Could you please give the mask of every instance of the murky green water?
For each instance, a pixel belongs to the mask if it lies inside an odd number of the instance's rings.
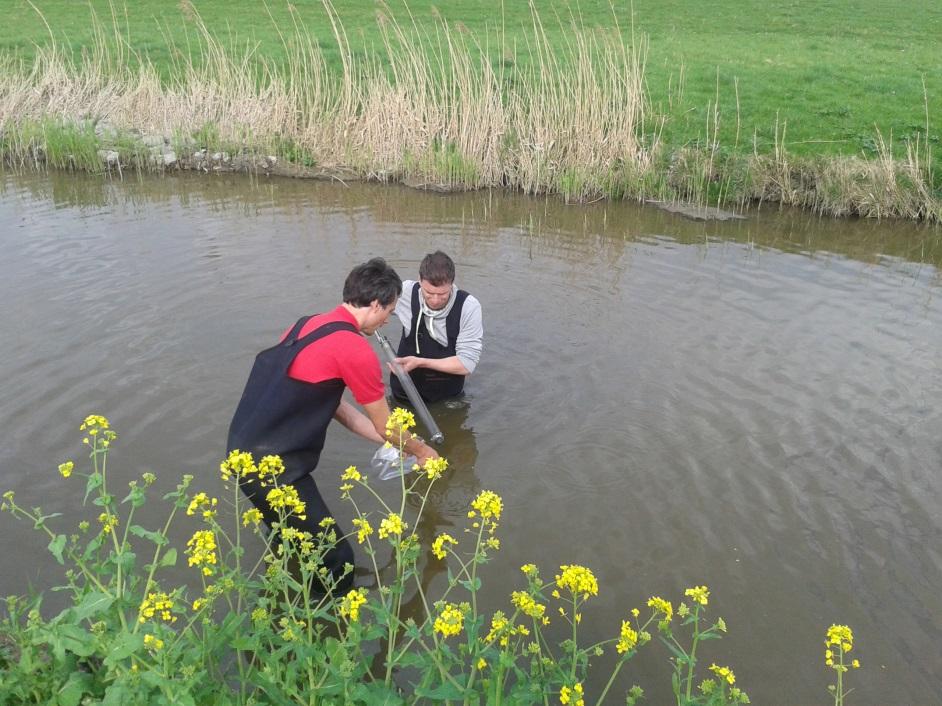
[[[595,570],[602,588],[581,624],[589,639],[612,637],[626,612],[654,593],[676,599],[687,586],[706,583],[713,592],[711,606],[730,626],[727,639],[710,645],[705,660],[731,665],[756,704],[827,703],[822,637],[832,621],[853,626],[863,668],[852,675],[854,704],[933,703],[942,689],[942,512],[940,421],[942,320],[941,233],[906,224],[821,220],[807,214],[767,209],[740,222],[703,224],[631,204],[579,206],[503,194],[431,195],[396,187],[202,177],[150,178],[120,182],[77,175],[0,175],[0,379],[0,485],[28,504],[63,513],[67,527],[84,516],[79,485],[58,478],[56,464],[80,452],[78,425],[85,413],[106,413],[121,434],[111,470],[123,480],[153,469],[167,488],[187,471],[213,492],[227,425],[254,355],[300,315],[336,305],[347,270],[371,256],[383,255],[409,277],[426,251],[442,247],[458,262],[459,283],[483,301],[487,334],[485,354],[463,407],[435,409],[455,471],[434,499],[425,533],[460,529],[469,500],[482,488],[495,489],[506,501],[502,551],[484,579],[490,608],[504,605],[524,562],[535,562],[551,575],[560,563],[580,562]],[[17,593],[58,580],[59,570],[32,528],[0,516],[8,567],[0,576],[0,594]],[[350,517],[333,480],[348,463],[365,464],[374,449],[339,428],[331,432],[318,474],[341,521]],[[667,653],[654,644],[626,669],[624,683],[641,683],[656,704],[669,697]]]

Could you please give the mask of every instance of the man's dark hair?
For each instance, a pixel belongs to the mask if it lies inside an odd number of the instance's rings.
[[[394,269],[382,258],[376,257],[354,268],[345,280],[343,291],[343,302],[356,307],[367,307],[376,299],[384,307],[388,306],[398,298],[402,291],[402,284],[401,279]]]
[[[424,280],[435,286],[440,286],[454,283],[455,277],[455,266],[453,261],[448,255],[441,251],[427,254],[420,263],[419,272],[420,280]]]

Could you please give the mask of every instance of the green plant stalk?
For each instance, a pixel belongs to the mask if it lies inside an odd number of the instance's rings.
[[[685,697],[688,702],[691,697],[694,671],[696,660],[695,655],[700,637],[699,622],[700,605],[696,604],[694,611],[694,635],[690,653],[687,658],[687,665],[688,671],[686,681],[686,690]]]

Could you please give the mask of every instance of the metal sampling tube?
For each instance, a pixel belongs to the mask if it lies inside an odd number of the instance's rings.
[[[402,370],[401,366],[395,362],[395,354],[387,338],[378,331],[374,331],[374,335],[377,339],[383,352],[393,371],[399,380],[412,406],[429,433],[431,441],[436,444],[441,444],[444,440],[444,436],[431,415],[425,403],[422,399],[409,374]]]

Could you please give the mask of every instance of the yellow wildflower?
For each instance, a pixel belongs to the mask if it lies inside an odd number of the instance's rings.
[[[447,553],[444,546],[447,543],[454,546],[458,544],[457,540],[447,533],[442,533],[433,540],[432,547],[432,552],[435,557],[440,560],[444,559]]]
[[[827,633],[825,645],[834,645],[839,647],[845,652],[851,652],[853,644],[853,634],[850,626],[832,624]]]
[[[219,501],[215,498],[210,498],[205,492],[201,492],[194,496],[187,508],[186,513],[188,516],[192,516],[198,511],[202,513],[203,519],[208,520],[212,518],[217,513],[215,509]]]
[[[622,621],[619,640],[616,645],[616,649],[619,654],[623,654],[636,646],[638,641],[638,633],[633,629],[628,621]]]
[[[387,436],[391,435],[393,430],[400,429],[404,432],[416,426],[414,414],[411,411],[398,407],[393,409],[386,423]]]
[[[499,538],[493,537],[489,537],[485,542],[485,546],[492,549],[496,551],[500,549],[500,542]]]
[[[174,603],[170,596],[164,592],[150,592],[142,603],[139,609],[139,622],[142,623],[157,616],[161,619],[167,622],[176,622],[177,618],[171,612],[174,607]]]
[[[502,512],[502,498],[491,490],[483,490],[475,499],[472,503],[473,512],[469,512],[468,516],[472,518],[475,516],[473,511],[479,513],[484,520],[499,520]]]
[[[318,526],[325,530],[332,526],[336,524],[336,521],[331,516],[326,516],[319,521]]]
[[[560,703],[565,705],[571,703],[575,706],[584,706],[583,687],[581,683],[577,682],[573,687],[563,686],[560,693]]]
[[[731,669],[726,666],[721,667],[715,664],[710,665],[710,669],[719,679],[724,679],[731,685],[735,684],[735,676]]]
[[[526,593],[521,591],[514,591],[511,595],[512,603],[516,608],[526,615],[535,618],[541,618],[545,612],[545,605],[538,603],[533,597]]]
[[[400,535],[407,526],[408,526],[397,513],[392,513],[381,521],[378,533],[379,538],[383,539],[391,535]]]
[[[354,622],[358,621],[360,607],[367,602],[367,589],[362,587],[353,589],[347,593],[341,601],[339,609],[340,615],[344,617],[348,617],[350,622]]]
[[[636,618],[638,618],[640,614],[640,612],[638,608],[633,608],[631,611],[632,616]]]
[[[556,576],[556,581],[559,586],[569,590],[573,595],[582,594],[583,599],[587,599],[591,595],[598,595],[598,583],[592,571],[585,567],[577,565],[562,565],[560,569],[562,573]]]
[[[426,474],[429,480],[437,480],[448,467],[448,461],[443,457],[436,458],[438,459],[429,458],[422,467]]]
[[[363,544],[366,540],[374,531],[368,520],[364,518],[355,518],[351,522],[357,530],[357,539],[358,543]]]
[[[284,465],[280,456],[276,455],[265,455],[259,462],[257,470],[262,485],[266,486],[272,483],[276,477],[280,476],[284,471]]]
[[[362,476],[355,466],[351,465],[343,472],[341,476],[341,480],[348,481],[360,481],[362,478]]]
[[[483,658],[479,658],[479,659],[476,665],[477,670],[480,671],[484,670],[486,668],[487,664],[486,660]]]
[[[664,621],[669,622],[673,616],[673,608],[670,602],[657,596],[653,596],[647,601],[647,606],[652,608],[656,614],[661,612],[664,616]]]
[[[530,577],[536,575],[538,570],[535,564],[529,563],[521,566],[521,570],[526,576]]]
[[[72,473],[74,469],[74,462],[70,460],[59,465],[58,469],[60,473],[63,478],[69,478]]]
[[[294,486],[288,485],[271,489],[266,496],[266,501],[273,510],[283,510],[285,515],[294,514],[301,520],[306,519],[305,510],[305,503],[299,499],[298,492]]]
[[[113,528],[118,525],[119,521],[118,517],[109,513],[104,512],[99,515],[98,520],[102,525],[102,531],[107,534],[112,532]]]
[[[144,639],[144,643],[145,647],[155,652],[163,649],[164,645],[164,641],[158,638],[151,634],[145,634]]]
[[[852,667],[855,668],[855,669],[860,667],[860,663],[859,660],[855,659],[852,662]]]
[[[201,610],[207,603],[207,598],[202,598],[195,599],[192,604],[192,610],[197,611]]]
[[[237,449],[230,452],[227,458],[220,465],[220,473],[223,481],[228,481],[231,476],[235,475],[237,479],[244,477],[257,472],[253,457],[251,453],[241,451]]]
[[[708,604],[709,592],[707,586],[694,586],[696,587],[689,588],[685,590],[685,595],[689,597],[694,601],[705,606]]]
[[[491,628],[485,639],[485,643],[489,643],[502,633],[509,624],[509,622],[502,611],[497,611],[492,618]]]
[[[188,540],[186,552],[189,556],[188,565],[202,567],[202,573],[207,576],[213,575],[214,571],[213,567],[217,564],[216,546],[216,542],[214,534],[211,530],[199,530]]]
[[[259,623],[265,621],[269,615],[268,610],[264,607],[258,607],[253,610],[251,614],[251,618],[254,623]]]
[[[256,508],[252,508],[245,511],[242,516],[242,522],[243,526],[249,526],[250,524],[257,527],[260,523],[263,517],[261,511]]]
[[[464,614],[458,605],[451,603],[445,603],[441,611],[434,621],[434,630],[445,637],[447,637],[459,634],[463,628]]]

